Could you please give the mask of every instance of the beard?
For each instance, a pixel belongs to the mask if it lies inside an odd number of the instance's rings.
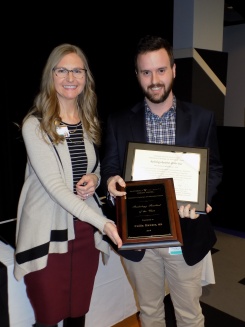
[[[142,90],[146,98],[151,102],[156,104],[164,102],[168,97],[171,92],[173,87],[174,79],[173,79],[167,88],[165,84],[157,83],[159,84],[152,84],[149,86],[148,86],[147,90],[144,90],[142,87]],[[164,90],[162,94],[160,96],[152,94],[149,90],[154,87],[160,87]]]

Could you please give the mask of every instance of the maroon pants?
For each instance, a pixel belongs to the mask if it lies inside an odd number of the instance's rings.
[[[49,254],[47,266],[44,269],[27,274],[24,278],[27,293],[34,311],[36,321],[43,324],[52,325],[68,317],[77,317],[85,315],[89,309],[95,277],[98,268],[99,258],[99,251],[95,248],[94,241],[94,227],[78,220],[74,222],[75,230],[75,240],[69,241],[69,248],[68,253],[60,254]]]

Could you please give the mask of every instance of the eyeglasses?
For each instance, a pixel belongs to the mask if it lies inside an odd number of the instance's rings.
[[[75,68],[71,70],[66,69],[66,68],[61,67],[59,68],[53,68],[53,70],[57,77],[61,78],[65,78],[71,72],[72,72],[74,77],[79,79],[84,77],[87,71],[86,69],[79,68]]]

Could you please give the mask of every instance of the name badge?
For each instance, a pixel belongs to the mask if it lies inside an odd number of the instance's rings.
[[[56,130],[59,135],[63,135],[65,137],[69,137],[70,135],[69,131],[67,126],[58,126],[57,125]]]
[[[182,254],[182,250],[181,247],[169,247],[169,251],[170,255],[177,255]]]

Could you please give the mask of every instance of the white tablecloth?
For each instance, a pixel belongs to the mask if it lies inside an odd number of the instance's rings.
[[[0,241],[0,261],[7,267],[8,285],[8,303],[9,313],[10,327],[24,327],[31,326],[35,322],[32,308],[26,294],[25,287],[23,280],[19,282],[17,282],[13,275],[13,256],[14,250],[10,245],[6,245]]]
[[[138,311],[135,300],[134,294],[126,276],[125,272],[121,263],[120,256],[112,251],[108,264],[105,266],[100,261],[99,269],[96,277],[94,290],[91,301],[90,309],[86,317],[86,327],[109,327],[119,322],[132,315]]]
[[[211,255],[211,254],[210,250],[207,255],[204,257],[203,264],[202,275],[202,279],[201,283],[203,287],[204,286],[211,284],[215,284],[215,277],[214,272],[213,263]]]

